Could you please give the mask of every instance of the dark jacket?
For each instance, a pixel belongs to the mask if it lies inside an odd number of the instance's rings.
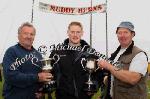
[[[81,45],[80,47],[85,49],[82,49],[82,51],[72,50],[56,50],[52,52],[51,56],[55,54],[58,54],[60,57],[60,59],[58,63],[59,71],[60,72],[58,77],[57,78],[57,84],[58,82],[56,93],[56,98],[59,99],[90,99],[91,97],[92,96],[88,96],[83,90],[84,85],[87,80],[87,73],[81,65],[81,59],[89,57],[88,52],[87,54],[86,50],[91,47],[83,40],[81,40]],[[99,69],[97,72],[93,73],[94,77],[94,78],[99,85],[102,80],[102,73]],[[67,38],[64,42],[63,46],[68,45],[69,41]],[[58,74],[57,72],[56,76]]]
[[[4,99],[35,99],[35,91],[36,93],[39,87],[38,79],[38,75],[36,74],[41,71],[41,67],[38,66],[42,66],[36,61],[38,61],[42,58],[39,52],[32,48],[32,50],[28,50],[24,48],[19,44],[16,44],[16,45],[9,48],[8,49],[5,54],[3,60],[3,64],[2,62],[3,68],[4,78],[3,93]]]

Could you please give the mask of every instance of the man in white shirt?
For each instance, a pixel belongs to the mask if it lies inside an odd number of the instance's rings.
[[[110,59],[116,61],[116,60],[121,62],[123,64],[121,68],[118,68],[114,66],[108,62],[104,60],[99,60],[98,63],[99,67],[108,70],[113,75],[114,79],[114,81],[112,81],[112,93],[111,95],[113,99],[147,99],[146,82],[147,76],[148,59],[146,53],[142,50],[134,45],[134,41],[132,40],[135,35],[134,26],[131,22],[125,21],[126,22],[121,22],[119,26],[117,27],[116,34],[118,38],[120,45],[114,53],[112,54]]]

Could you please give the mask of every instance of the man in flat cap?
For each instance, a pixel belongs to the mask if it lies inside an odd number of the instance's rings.
[[[115,66],[113,65],[104,60],[97,61],[100,68],[103,68],[109,71],[110,73],[109,77],[108,75],[108,80],[107,84],[110,84],[108,88],[109,89],[107,95],[104,99],[143,99],[147,99],[146,81],[147,77],[147,71],[148,61],[147,54],[141,49],[134,45],[133,37],[135,36],[134,26],[131,22],[125,21],[123,23],[122,21],[118,27],[117,26],[116,33],[117,37],[120,44],[116,51],[111,55],[110,59],[114,61],[118,61],[121,62],[122,66],[121,64],[118,69],[117,66]]]

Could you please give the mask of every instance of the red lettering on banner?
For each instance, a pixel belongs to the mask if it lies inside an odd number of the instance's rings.
[[[72,7],[64,7],[52,5],[50,5],[43,3],[40,2],[39,5],[40,3],[40,9],[42,9],[44,11],[48,11],[57,13],[68,14],[85,14],[95,12],[99,12],[97,11],[101,12],[104,12],[105,10],[106,9],[104,4],[98,5],[91,7],[76,8]]]
[[[55,11],[55,6],[51,5],[49,6],[50,10]]]
[[[102,8],[102,6],[100,5],[98,5],[98,9],[101,10]]]
[[[79,8],[78,11],[78,13],[85,13],[86,11],[86,9],[84,8]]]
[[[72,14],[73,12],[74,14],[75,8],[70,8]]]

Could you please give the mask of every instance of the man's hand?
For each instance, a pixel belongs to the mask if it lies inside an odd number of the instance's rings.
[[[37,96],[36,97],[36,99],[43,99],[44,95],[43,93],[39,92],[34,94]]]
[[[110,63],[109,63],[105,60],[99,60],[97,63],[97,64],[99,67],[100,68],[104,69],[109,70],[109,69],[111,65]]]
[[[94,95],[94,93],[92,92],[87,92],[87,95],[90,96]]]
[[[38,74],[39,82],[49,82],[53,77],[51,73],[45,72],[41,72],[39,73]]]

